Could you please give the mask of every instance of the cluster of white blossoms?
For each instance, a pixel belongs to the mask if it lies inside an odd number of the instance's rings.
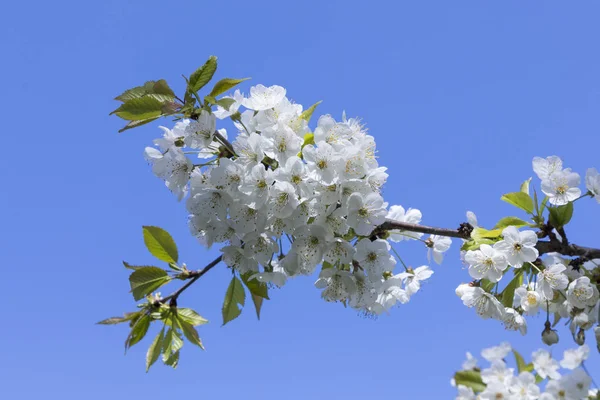
[[[221,250],[224,263],[251,278],[281,287],[289,277],[312,274],[318,266],[323,265],[316,284],[326,301],[338,301],[370,314],[380,314],[398,303],[405,303],[433,273],[426,265],[394,274],[397,261],[391,253],[391,243],[372,233],[388,219],[416,223],[422,219],[419,210],[387,205],[380,193],[388,175],[385,168],[378,165],[374,138],[367,134],[358,120],[344,117],[339,122],[329,115],[321,116],[313,133],[309,132],[308,121],[315,107],[303,112],[303,107],[288,100],[285,89],[278,86],[266,87],[260,85],[250,88],[250,95],[245,97],[238,91],[229,99],[232,103],[228,109],[220,107],[213,112],[203,108],[197,119],[180,121],[171,129],[163,128],[164,136],[154,142],[158,148],[146,147],[146,157],[153,165],[153,170],[180,199],[186,196],[190,230],[207,248],[216,243],[225,243]],[[450,247],[450,239],[432,236],[425,242],[433,259],[440,264],[444,252]],[[229,147],[225,129],[217,130],[216,120],[232,118],[239,133]],[[420,239],[421,234],[391,230],[389,241]],[[188,155],[196,153],[203,163],[194,164]]]
[[[517,366],[517,370],[509,367],[506,361],[507,357],[513,350],[508,342],[495,347],[484,349],[480,355],[490,364],[487,368],[478,367],[477,360],[468,352],[467,359],[462,366],[463,370],[456,375],[450,383],[458,389],[456,400],[502,399],[511,400],[568,400],[597,399],[598,389],[590,389],[592,379],[585,370],[584,363],[590,353],[587,345],[565,351],[561,361],[555,360],[548,351],[541,349],[532,353],[532,363],[528,365]],[[478,376],[473,382],[480,379],[483,385],[469,386],[463,385],[462,377],[471,377]]]
[[[548,198],[549,203],[557,206],[564,205],[581,197],[581,191],[578,187],[581,180],[580,175],[569,168],[563,169],[563,162],[558,156],[551,156],[546,158],[535,157],[533,160],[533,169],[541,181],[541,190]],[[589,192],[600,204],[600,176],[598,172],[595,168],[589,168],[586,174],[586,186]]]
[[[571,332],[576,342],[582,345],[585,340],[584,331],[590,329],[598,322],[599,298],[597,283],[600,259],[587,260],[578,264],[571,258],[564,257],[557,253],[546,253],[540,263],[540,255],[536,247],[538,236],[533,230],[519,230],[515,225],[503,228],[498,241],[489,240],[490,244],[482,244],[475,249],[462,252],[462,257],[470,275],[475,281],[469,284],[462,284],[456,289],[456,293],[467,307],[473,307],[479,316],[485,319],[491,318],[501,321],[507,329],[520,331],[523,335],[528,331],[525,316],[534,316],[541,312],[548,317],[553,313],[556,323],[562,318],[569,319]],[[533,169],[541,180],[542,191],[546,194],[548,202],[556,206],[563,206],[581,197],[581,191],[577,186],[580,180],[579,175],[562,167],[562,160],[554,155],[545,159],[537,157],[533,158]],[[513,287],[514,294],[507,300],[498,295],[498,283],[508,271],[511,266],[515,275],[504,279],[519,279],[517,287]],[[596,169],[589,169],[586,177],[587,195],[594,197],[600,202],[600,178]],[[542,337],[544,342],[550,345],[559,341],[547,318]],[[481,284],[482,280],[489,282],[497,291],[483,289]],[[560,233],[555,230],[551,233],[557,242],[562,240]]]

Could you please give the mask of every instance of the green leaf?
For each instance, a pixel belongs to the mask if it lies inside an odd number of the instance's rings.
[[[486,279],[482,279],[480,283],[480,287],[485,291],[489,293],[490,293],[496,284],[496,283],[490,281]]]
[[[154,118],[150,118],[142,120],[136,121],[131,121],[127,123],[127,125],[119,130],[118,133],[121,133],[127,130],[141,126],[156,120],[158,117]]]
[[[199,68],[190,76],[188,84],[187,91],[191,93],[195,93],[207,84],[212,78],[217,68],[217,57],[211,55],[210,57],[203,66]]]
[[[509,226],[521,227],[524,226],[529,226],[529,223],[517,217],[504,217],[495,225],[494,229],[502,229]]]
[[[225,78],[218,81],[214,86],[212,90],[208,96],[215,97],[227,91],[250,78],[235,79],[231,78]]]
[[[147,332],[151,322],[151,318],[148,314],[144,314],[139,318],[133,326],[126,340],[125,345],[126,349],[131,347],[143,339]]]
[[[492,239],[500,237],[502,233],[502,229],[487,230],[483,228],[475,228],[471,234],[471,238],[480,243],[481,245],[481,240],[485,238]]]
[[[208,320],[205,319],[192,309],[186,308],[177,308],[177,314],[180,320],[182,320],[194,326],[202,325],[208,323]]]
[[[309,122],[316,108],[322,101],[318,101],[300,114],[299,118]]]
[[[244,283],[251,293],[268,300],[269,299],[268,294],[268,289],[267,284],[260,281],[256,279],[251,279],[249,278],[256,273],[248,272],[242,275],[241,275],[243,283]]]
[[[534,368],[533,363],[526,364],[523,358],[520,354],[520,353],[513,349],[512,351],[516,361],[517,367],[519,373],[524,372],[532,372]]]
[[[149,93],[150,93],[169,96],[171,98],[175,98],[175,94],[164,79],[161,79],[153,84],[152,89]]]
[[[481,376],[480,372],[472,370],[466,371],[460,371],[455,374],[454,378],[457,385],[463,385],[472,388],[476,392],[481,392],[485,390],[486,386],[483,382]]]
[[[242,281],[250,291],[252,300],[256,311],[257,317],[260,321],[260,313],[264,299],[269,299],[268,294],[268,288],[266,283],[261,282],[256,279],[250,279],[250,277],[255,274],[253,272],[249,272],[242,275]]]
[[[306,133],[304,136],[304,141],[301,148],[302,149],[307,145],[313,145],[315,144],[314,139],[314,134],[312,133]]]
[[[226,292],[226,293],[222,309],[223,321],[223,325],[238,317],[241,313],[241,307],[243,307],[245,303],[245,291],[240,280],[234,276],[231,281]]]
[[[139,310],[138,312],[126,313],[125,313],[124,317],[111,317],[101,321],[97,322],[97,324],[106,325],[113,325],[122,323],[130,321],[137,317],[140,313]]]
[[[177,351],[173,353],[165,360],[163,360],[164,364],[168,366],[170,366],[175,369],[178,365],[179,360],[180,356],[180,351]]]
[[[532,214],[534,209],[533,201],[531,197],[527,194],[522,192],[512,192],[514,193],[509,193],[502,196],[501,199],[502,200],[529,213]]]
[[[236,101],[232,98],[222,98],[218,100],[217,100],[215,104],[216,104],[228,111],[229,111],[229,109],[235,102]]]
[[[543,378],[539,375],[535,374],[535,379],[536,377],[535,383],[538,384],[544,381],[546,379],[544,378]]]
[[[557,207],[553,207],[549,208],[550,217],[549,220],[552,226],[558,229],[564,226],[569,223],[573,215],[574,207],[572,201],[564,205]]]
[[[146,246],[152,255],[159,259],[168,263],[177,263],[178,259],[178,252],[177,247],[173,239],[169,233],[161,228],[153,226],[144,226],[143,231],[144,241]]]
[[[530,176],[530,178],[523,182],[520,187],[520,191],[528,195],[529,195],[529,189],[532,178]]]
[[[148,349],[146,356],[146,372],[148,372],[150,368],[158,359],[161,353],[163,345],[164,331],[164,325],[160,332],[159,332]]]
[[[263,302],[264,302],[264,298],[253,293],[251,293],[251,297],[254,304],[257,316],[257,319],[260,320],[260,314]]]
[[[132,99],[140,98],[148,94],[155,94],[164,95],[170,97],[171,99],[175,98],[175,95],[164,79],[157,81],[148,81],[142,86],[135,87],[131,89],[127,90],[123,93],[115,98],[115,100],[126,102]]]
[[[166,283],[171,279],[166,271],[157,267],[144,267],[136,270],[130,275],[129,279],[132,293],[136,301],[151,293]]]
[[[549,198],[546,196],[542,201],[540,208],[540,212],[539,214],[540,216],[544,214],[542,213],[545,211]]]
[[[121,118],[126,120],[139,121],[151,119],[155,119],[163,114],[162,110],[164,102],[163,102],[152,96],[145,96],[143,97],[130,99],[110,114],[115,114]],[[135,126],[141,125],[139,124]]]
[[[163,343],[163,362],[168,365],[167,362],[173,355],[173,353],[177,353],[181,349],[183,345],[183,340],[180,333],[174,328],[172,326],[167,332],[164,338]]]
[[[180,318],[177,318],[177,322],[187,340],[192,343],[198,346],[204,350],[204,347],[196,329],[195,329],[193,325]]]
[[[514,277],[504,289],[500,294],[501,303],[506,307],[512,307],[514,298],[514,294],[515,290],[523,284],[523,278],[522,269],[516,270],[516,271],[516,272]]]

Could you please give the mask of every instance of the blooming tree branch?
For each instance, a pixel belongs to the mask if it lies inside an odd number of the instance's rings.
[[[461,261],[468,270],[471,282],[460,285],[455,292],[466,306],[474,309],[481,318],[499,320],[507,329],[527,333],[527,318],[543,311],[547,315],[542,336],[544,343],[556,342],[559,338],[548,318],[553,315],[556,322],[566,319],[575,342],[584,344],[585,332],[597,324],[599,305],[600,250],[569,243],[565,229],[574,214],[574,202],[589,196],[600,202],[600,175],[591,167],[586,174],[586,192],[580,191],[580,175],[562,166],[562,160],[555,156],[533,159],[532,168],[540,180],[541,202],[531,178],[522,183],[519,191],[504,194],[501,199],[517,208],[524,216],[502,218],[490,230],[479,225],[473,212],[456,230],[422,225],[420,210],[387,204],[381,193],[388,176],[387,168],[379,165],[375,141],[358,118],[320,116],[311,128],[312,117],[319,103],[307,108],[288,99],[284,87],[255,85],[244,96],[239,90],[223,96],[246,79],[221,78],[203,97],[200,92],[211,80],[217,68],[217,58],[213,57],[188,77],[185,95],[178,98],[164,80],[150,81],[115,98],[123,103],[113,113],[129,122],[121,132],[153,121],[162,116],[174,116],[177,122],[171,127],[161,127],[163,133],[144,154],[154,173],[179,200],[185,200],[190,233],[206,248],[220,244],[221,255],[202,269],[190,270],[181,262],[172,236],[158,227],[143,227],[144,241],[151,254],[168,267],[123,265],[133,271],[129,278],[133,299],[139,302],[138,311],[101,321],[102,325],[129,322],[131,330],[125,346],[130,347],[143,339],[152,323],[163,323],[163,327],[147,352],[147,369],[162,355],[164,364],[176,367],[183,338],[203,348],[195,327],[207,322],[193,310],[177,306],[179,296],[222,260],[232,273],[223,304],[223,325],[239,316],[249,293],[258,317],[271,289],[284,286],[289,279],[319,274],[315,284],[325,301],[341,303],[365,315],[387,314],[393,307],[408,303],[435,271],[427,264],[414,268],[404,263],[400,246],[424,243],[429,263],[441,264],[454,239],[461,239]],[[157,289],[176,280],[184,281],[181,287],[163,299]],[[229,137],[226,128],[217,128],[217,121],[232,123],[235,137]]]

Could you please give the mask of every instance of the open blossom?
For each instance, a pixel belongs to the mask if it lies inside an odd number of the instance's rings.
[[[391,272],[396,264],[396,261],[394,257],[390,255],[390,245],[386,240],[380,239],[373,241],[366,239],[362,239],[357,243],[356,248],[355,260],[364,268],[368,276],[373,280],[381,280],[383,272]]]
[[[561,290],[566,288],[568,284],[568,278],[563,272],[567,268],[562,264],[557,264],[545,269],[538,274],[538,287],[540,291],[547,300],[552,300],[554,296],[554,290]]]
[[[577,187],[580,183],[580,176],[576,173],[569,170],[571,169],[566,169],[562,171],[554,173],[551,177],[546,180],[542,180],[541,187],[542,191],[548,198],[549,203],[557,206],[564,205],[578,198],[581,194],[581,190]]]
[[[524,287],[520,287],[515,290],[515,298],[518,298],[518,304],[526,314],[531,315],[537,315],[539,308],[542,304],[542,299],[540,293],[534,290],[528,290]]]
[[[152,169],[154,174],[163,179],[167,187],[181,200],[187,193],[187,184],[194,165],[183,153],[178,147],[170,147],[164,154],[155,148],[147,147],[145,150],[146,159],[152,163]]]
[[[536,260],[539,254],[538,250],[535,247],[537,240],[537,236],[534,231],[525,231],[519,232],[517,228],[513,226],[509,226],[504,229],[502,233],[503,239],[495,244],[494,243],[494,248],[502,252],[506,257],[509,264],[515,268],[521,268],[524,262],[532,262]]]
[[[196,149],[201,149],[206,148],[212,144],[216,126],[216,119],[215,115],[204,110],[202,110],[197,120],[193,120],[186,126],[184,142],[186,146]]]
[[[588,346],[585,344],[575,349],[570,349],[565,351],[563,359],[560,363],[561,367],[568,369],[573,370],[579,367],[583,361],[585,361],[588,357],[590,350]]]
[[[540,389],[536,383],[536,377],[531,373],[526,371],[522,371],[517,377],[511,377],[508,384],[509,392],[512,394],[511,399],[518,400],[533,400],[538,399],[540,393]]]
[[[587,276],[582,276],[572,281],[569,285],[567,291],[567,299],[572,306],[583,309],[594,306],[598,303],[599,295],[596,285],[592,284]]]
[[[405,285],[407,294],[411,296],[417,292],[421,286],[421,282],[427,279],[432,276],[434,272],[427,266],[424,265],[412,270],[410,268],[408,272],[399,273],[399,276],[402,276],[405,281]]]
[[[500,302],[496,298],[479,287],[472,287],[464,293],[461,299],[466,307],[474,307],[479,316],[485,319],[492,318],[500,320],[503,318],[504,312],[504,308]]]
[[[585,180],[587,189],[597,201],[600,204],[600,174],[596,168],[589,168],[586,173],[586,177]]]
[[[548,377],[552,379],[556,379],[560,378],[560,374],[558,371],[559,367],[559,363],[551,357],[550,353],[546,350],[540,349],[532,354],[532,360],[534,368],[538,375],[544,378]]]
[[[370,234],[376,226],[383,224],[387,213],[386,209],[387,203],[384,203],[383,199],[378,193],[371,193],[364,197],[358,193],[353,193],[348,199],[347,224],[359,235],[366,236]]]
[[[563,164],[562,160],[556,156],[551,156],[546,158],[534,157],[532,163],[534,172],[536,173],[540,180],[544,181],[550,178],[557,172],[561,172]]]
[[[481,353],[482,357],[491,363],[502,360],[507,357],[512,350],[512,346],[507,342],[502,342],[500,345],[484,349]]]
[[[286,89],[280,86],[275,85],[270,87],[258,84],[250,89],[250,97],[242,100],[242,104],[248,109],[258,111],[270,109],[278,105],[284,98],[286,94]]]
[[[469,250],[465,255],[465,260],[469,265],[469,274],[476,279],[487,279],[493,282],[497,282],[502,278],[503,272],[508,266],[508,262],[505,255],[491,246],[483,243],[478,250]]]
[[[512,308],[507,307],[504,312],[502,321],[504,325],[507,330],[519,331],[524,336],[527,332],[527,324],[526,320],[519,312]]]
[[[426,240],[426,245],[429,249],[428,250],[428,260],[431,260],[432,255],[434,260],[437,264],[441,264],[443,260],[443,253],[447,251],[451,245],[451,239],[448,237],[436,235],[432,235]]]

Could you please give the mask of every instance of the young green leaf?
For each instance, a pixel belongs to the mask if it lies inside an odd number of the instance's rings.
[[[235,102],[235,100],[231,98],[222,98],[218,100],[217,100],[215,104],[223,108],[228,111],[229,111],[229,109]]]
[[[456,385],[463,385],[472,388],[474,392],[481,392],[485,390],[486,386],[483,382],[481,376],[480,372],[472,370],[466,371],[460,371],[455,374],[454,378]]]
[[[154,119],[161,116],[163,114],[162,110],[164,102],[157,99],[157,98],[150,96],[145,96],[143,97],[130,99],[110,114],[115,114],[121,118],[126,120],[137,121],[141,121],[150,119]]]
[[[574,207],[572,201],[564,205],[557,207],[553,207],[549,208],[550,218],[549,218],[551,225],[558,229],[564,226],[569,223],[573,215]]]
[[[249,279],[253,275],[252,271],[242,275],[242,281],[250,291],[252,300],[256,311],[257,317],[260,321],[260,313],[264,299],[269,299],[268,294],[268,288],[266,284],[255,279]]]
[[[143,339],[147,332],[151,322],[151,318],[148,314],[144,314],[139,318],[137,320],[133,326],[126,340],[125,345],[126,350],[134,345]]]
[[[318,101],[300,114],[299,118],[309,122],[316,108],[322,101]]]
[[[514,277],[504,289],[500,294],[501,303],[506,307],[513,307],[514,294],[515,290],[523,284],[523,278],[522,269],[517,269]]]
[[[241,281],[236,277],[234,276],[231,281],[226,292],[226,293],[222,309],[223,321],[223,325],[238,317],[241,313],[241,307],[243,307],[245,303],[245,291]]]
[[[97,322],[97,324],[106,325],[113,325],[130,321],[137,317],[140,313],[139,311],[137,312],[125,313],[123,317],[111,317],[101,321]]]
[[[175,369],[178,365],[180,355],[180,351],[173,352],[170,356],[163,360],[163,361],[165,365],[170,366]],[[163,353],[163,358],[164,358],[164,354]]]
[[[136,301],[151,293],[163,285],[170,281],[170,278],[165,270],[157,267],[143,267],[136,270],[130,275],[129,279],[132,293]]]
[[[163,345],[164,333],[165,328],[163,327],[157,335],[148,349],[146,356],[146,372],[148,372],[150,368],[158,359],[161,353]]]
[[[485,238],[490,239],[499,238],[502,234],[502,229],[486,230],[488,229],[480,228],[475,228],[471,234],[471,238],[481,244],[481,240]]]
[[[520,191],[528,195],[530,194],[529,191],[530,183],[532,179],[531,176],[530,178],[523,182],[520,187]]]
[[[266,299],[253,293],[251,293],[251,297],[254,304],[257,316],[257,319],[260,320],[260,314],[263,302]]]
[[[168,365],[173,365],[167,362],[182,348],[183,344],[183,340],[180,333],[174,328],[172,326],[165,335],[163,342],[163,362]],[[176,357],[178,358],[178,354]]]
[[[177,263],[178,259],[178,252],[177,247],[172,237],[168,232],[161,228],[153,226],[143,226],[143,231],[144,241],[146,246],[152,255],[159,259],[168,263]]]
[[[215,97],[227,91],[250,78],[235,79],[231,78],[225,78],[218,81],[210,92],[209,96]]]
[[[534,207],[532,198],[528,194],[521,192],[512,192],[514,193],[509,193],[502,196],[501,199],[502,200],[531,214],[533,213]]]
[[[136,121],[131,121],[127,123],[127,125],[119,130],[118,133],[121,133],[127,130],[138,127],[156,120],[159,117],[154,117],[156,118],[150,118],[142,120]]]
[[[198,346],[204,350],[204,347],[200,338],[197,331],[193,325],[182,319],[177,316],[177,323],[181,329],[184,335],[188,341]]]
[[[512,351],[516,361],[517,367],[519,373],[524,372],[529,372],[533,371],[534,367],[532,363],[528,364],[526,364],[523,358],[520,354],[520,353],[513,349]]]
[[[187,91],[191,93],[195,93],[207,84],[212,78],[217,68],[217,57],[211,56],[202,67],[198,68],[189,78]]]
[[[502,229],[509,226],[514,226],[518,227],[527,226],[530,224],[517,217],[504,217],[495,225],[494,229]]]
[[[180,320],[182,320],[194,326],[202,325],[208,323],[208,320],[205,319],[192,309],[186,308],[177,308],[177,314]]]
[[[249,278],[255,274],[252,272],[248,272],[240,276],[243,282],[251,293],[268,300],[269,299],[268,294],[268,288],[266,283],[261,282],[257,279],[251,279]]]

